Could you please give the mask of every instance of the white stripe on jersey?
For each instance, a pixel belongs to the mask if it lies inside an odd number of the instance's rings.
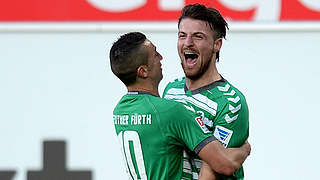
[[[191,165],[189,161],[187,160],[190,158],[188,154],[187,155],[186,151],[183,151],[183,172],[188,174],[192,174],[191,167]]]
[[[171,90],[170,88],[164,98],[168,99],[172,99],[177,101],[182,102],[183,100],[192,104],[200,108],[205,110],[214,116],[216,115],[217,105],[218,104],[207,97],[203,95],[199,94],[194,95],[191,97],[185,95],[184,90],[185,89],[172,88]]]
[[[200,169],[202,164],[202,160],[200,159],[194,159],[194,161],[196,168]]]
[[[195,172],[192,173],[193,179],[198,179],[199,178],[197,173]]]
[[[232,96],[236,93],[233,89],[230,93],[224,93],[224,95],[231,96]]]
[[[202,102],[203,103],[207,104],[207,106],[211,107],[216,110],[217,110],[217,103],[213,101],[207,97],[201,94],[200,94],[193,95],[194,98]]]
[[[190,174],[191,174],[191,165],[188,161],[187,159],[183,161],[183,172]]]
[[[168,93],[171,94],[177,94],[184,95],[185,94],[184,89],[179,88],[181,89],[177,88],[173,88],[169,89]]]

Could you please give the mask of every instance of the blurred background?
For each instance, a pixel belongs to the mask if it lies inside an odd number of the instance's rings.
[[[250,112],[250,135],[249,140],[252,146],[251,154],[244,164],[246,180],[283,180],[320,179],[318,171],[320,158],[318,151],[320,147],[318,129],[320,122],[318,114],[320,106],[320,96],[317,92],[320,88],[319,52],[320,48],[320,0],[314,0],[193,0],[48,0],[43,1],[37,0],[20,1],[16,0],[1,0],[0,5],[0,180],[34,180],[43,179],[50,180],[50,176],[57,175],[64,178],[81,180],[128,179],[112,121],[112,111],[117,102],[126,91],[125,87],[111,72],[108,58],[111,45],[121,34],[131,31],[142,31],[156,45],[158,50],[163,56],[162,64],[164,77],[160,85],[161,95],[166,84],[176,78],[183,76],[176,47],[177,39],[177,19],[182,8],[187,4],[200,3],[217,8],[228,21],[230,29],[222,48],[218,68],[221,74],[244,93],[247,99]]]

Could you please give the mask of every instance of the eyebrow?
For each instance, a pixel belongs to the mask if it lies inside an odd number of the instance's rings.
[[[196,32],[192,34],[195,35],[200,35],[198,34],[203,35],[205,36],[206,34],[202,32]]]
[[[192,35],[200,35],[198,34],[206,36],[206,34],[202,32],[199,31],[197,32],[192,33]],[[179,31],[178,34],[181,34],[179,33],[184,34],[188,34],[182,31]]]
[[[196,31],[191,34],[203,33],[205,32],[200,31]],[[178,33],[187,33],[185,31],[179,30]]]

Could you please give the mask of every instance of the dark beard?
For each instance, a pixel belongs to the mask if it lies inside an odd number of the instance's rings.
[[[194,75],[187,75],[184,69],[183,64],[181,64],[183,68],[185,75],[188,79],[195,80],[197,80],[202,77],[205,72],[207,71],[210,66],[211,62],[211,60],[207,61],[209,62],[205,62],[207,63],[203,65],[205,66],[201,66],[199,72]]]

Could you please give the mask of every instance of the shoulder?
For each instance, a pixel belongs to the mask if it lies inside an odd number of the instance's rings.
[[[181,77],[177,78],[170,82],[168,83],[183,83],[184,84],[185,83],[185,79],[187,78],[184,77]]]
[[[224,117],[220,120],[224,119],[227,123],[230,123],[234,121],[239,118],[245,120],[244,122],[246,122],[248,118],[248,106],[245,98],[243,94],[235,87],[227,81],[223,84],[217,87],[216,90],[219,97],[216,100],[218,104],[217,116]]]
[[[246,100],[244,96],[237,88],[233,86],[230,82],[226,81],[226,82],[210,90],[209,93],[208,98],[212,100],[216,103],[217,117],[223,116],[225,120],[229,123],[237,119],[238,118],[238,114],[241,114],[247,116],[248,112],[248,106]]]
[[[159,111],[159,113],[176,114],[178,110],[179,111],[184,111],[188,110],[184,107],[184,105],[180,103],[173,100],[157,97],[150,97],[148,101],[155,109],[155,110]]]
[[[166,85],[166,89],[169,88],[178,87],[182,87],[180,86],[184,87],[185,81],[185,77],[180,77],[182,78],[178,78],[170,82]]]
[[[239,90],[228,81],[226,81],[226,82],[218,86],[210,91],[213,95],[214,94],[216,100],[220,100],[219,101],[221,105],[225,104],[229,104],[231,103],[233,104],[246,103],[245,97],[240,90]]]
[[[226,147],[232,147],[241,145],[245,140],[248,136],[249,120],[249,113],[247,104],[244,95],[235,87],[227,81],[227,82],[221,85],[216,88],[217,94],[219,94],[219,98],[217,100],[218,104],[218,109],[217,116],[215,120],[215,125],[214,136]]]
[[[184,90],[185,78],[186,77],[180,77],[182,78],[178,78],[172,81],[167,84],[164,90],[162,98],[163,97],[165,97],[165,95],[174,93],[174,94],[178,93],[179,95],[179,92]]]
[[[183,104],[170,99],[158,98],[157,101],[153,101],[153,104],[150,106],[157,115],[157,117],[163,126],[165,124],[166,127],[176,127],[185,126],[182,124],[188,124],[196,118],[196,113],[189,108],[185,105]]]

